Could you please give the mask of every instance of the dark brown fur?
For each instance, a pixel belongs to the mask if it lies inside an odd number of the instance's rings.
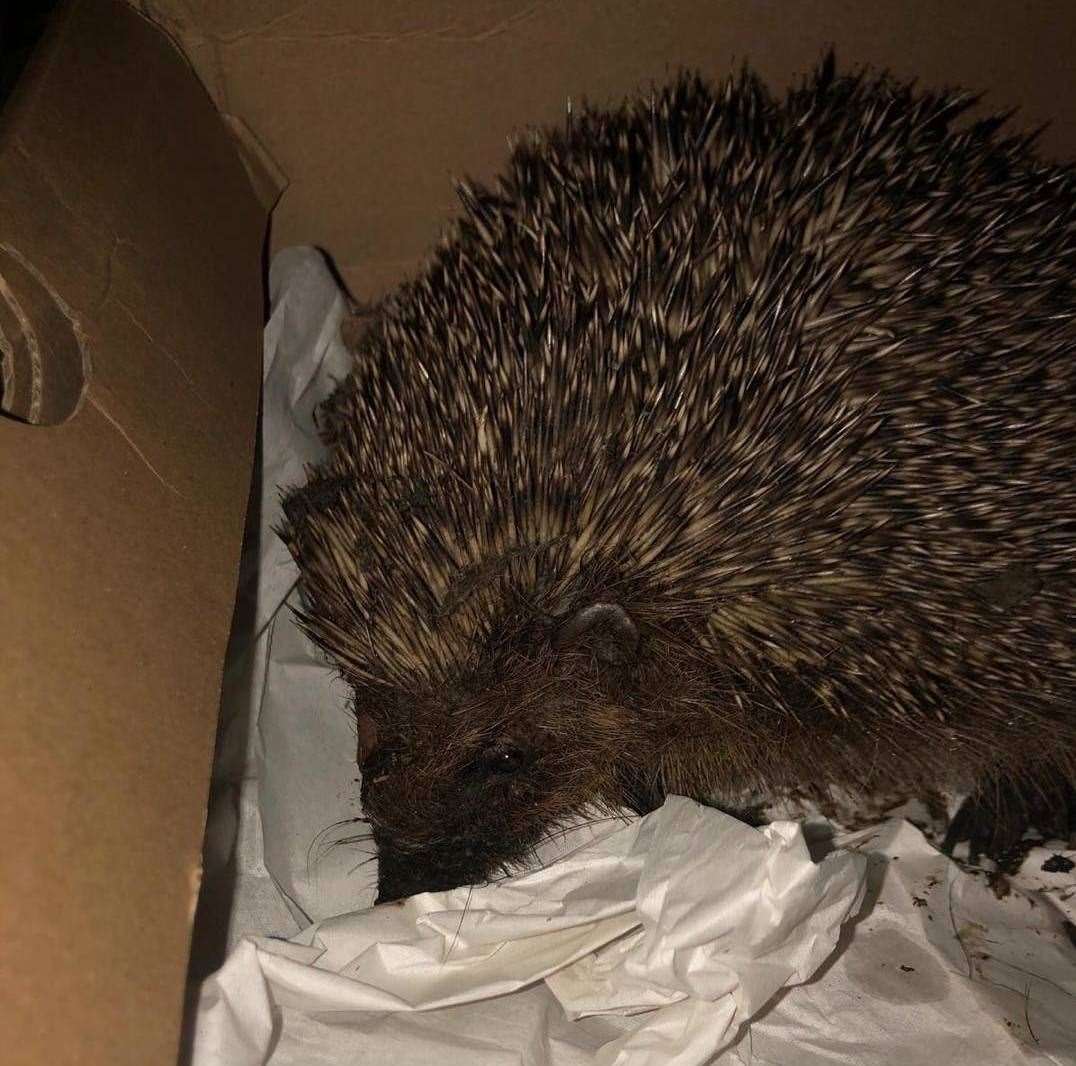
[[[583,808],[651,807],[668,791],[707,799],[749,788],[846,786],[911,790],[954,782],[1071,781],[1076,723],[1072,624],[1076,541],[1076,185],[1071,169],[1037,162],[1026,139],[1001,136],[998,121],[953,125],[973,101],[861,77],[836,77],[829,62],[801,87],[777,101],[747,72],[715,92],[691,78],[612,113],[586,112],[565,131],[533,135],[520,144],[495,191],[463,186],[464,215],[424,273],[386,302],[360,335],[354,370],[325,408],[330,457],[287,501],[284,535],[301,568],[306,627],[354,687],[364,759],[364,804],[381,851],[381,898],[493,877]]]

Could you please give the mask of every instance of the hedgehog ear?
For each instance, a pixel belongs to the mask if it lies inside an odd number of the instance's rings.
[[[580,609],[560,620],[553,631],[552,642],[554,648],[563,649],[579,643],[585,638],[591,645],[600,660],[608,665],[620,667],[631,665],[637,659],[640,639],[638,628],[622,606],[611,602],[597,602]]]

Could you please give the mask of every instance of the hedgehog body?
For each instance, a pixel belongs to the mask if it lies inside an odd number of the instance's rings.
[[[357,343],[354,369],[325,407],[329,459],[286,499],[285,537],[300,566],[305,625],[356,691],[365,808],[380,849],[382,898],[488,878],[519,861],[556,826],[586,808],[651,807],[668,791],[697,797],[838,783],[870,789],[1073,777],[1076,652],[1072,634],[1076,570],[1076,180],[1071,169],[1038,161],[1028,139],[1005,135],[998,121],[965,122],[970,97],[927,93],[880,78],[835,76],[829,64],[779,100],[747,72],[716,91],[690,77],[615,111],[586,111],[564,130],[525,137],[496,188],[462,187],[463,215],[423,273],[380,306]]]

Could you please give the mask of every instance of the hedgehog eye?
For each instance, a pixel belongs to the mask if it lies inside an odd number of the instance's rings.
[[[526,763],[526,755],[521,749],[513,746],[507,746],[497,748],[487,753],[484,762],[489,773],[496,774],[513,774],[523,769]]]

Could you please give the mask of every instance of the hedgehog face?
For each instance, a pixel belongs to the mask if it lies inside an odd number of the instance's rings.
[[[494,879],[524,865],[538,846],[583,812],[635,805],[626,795],[620,767],[639,763],[626,752],[642,749],[637,713],[615,691],[589,651],[554,654],[545,649],[537,654],[512,653],[481,672],[438,690],[392,691],[356,691],[364,813],[370,822],[379,856],[379,901]]]
[[[426,891],[435,891],[493,879],[521,861],[549,828],[544,818],[551,813],[551,766],[556,760],[549,746],[507,731],[446,760],[441,753],[391,742],[363,762],[363,806],[372,826],[379,857],[378,903]]]

